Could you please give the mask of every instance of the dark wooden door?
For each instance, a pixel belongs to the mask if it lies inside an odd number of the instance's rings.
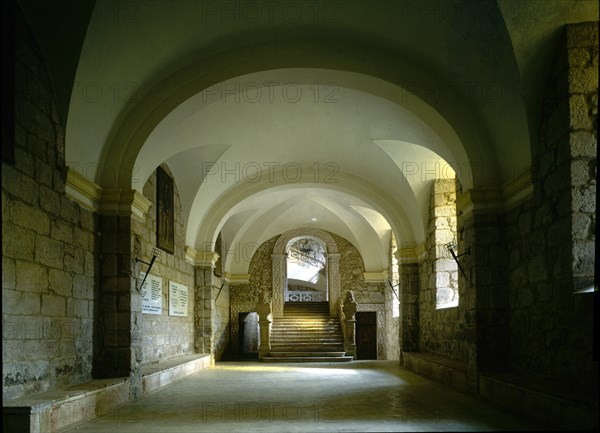
[[[356,312],[356,333],[357,355],[357,359],[362,360],[373,359],[377,359],[377,312]]]

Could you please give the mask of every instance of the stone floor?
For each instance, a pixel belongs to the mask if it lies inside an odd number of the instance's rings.
[[[451,431],[546,430],[545,426],[509,414],[468,395],[451,390],[437,383],[402,368],[394,361],[356,361],[351,363],[267,364],[250,362],[228,363],[217,363],[216,367],[196,374],[138,401],[128,404],[109,414],[69,429],[69,433],[142,433],[229,432],[318,432]]]

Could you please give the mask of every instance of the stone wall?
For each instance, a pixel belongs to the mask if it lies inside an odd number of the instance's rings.
[[[232,285],[230,289],[231,340],[232,343],[230,348],[232,357],[239,357],[239,313],[255,312],[258,300],[259,292],[271,293],[273,284],[272,277],[272,255],[275,244],[279,236],[275,236],[259,246],[250,261],[249,268],[249,283]]]
[[[340,255],[340,267],[341,291],[343,295],[348,289],[354,292],[357,304],[357,311],[362,312],[377,312],[377,347],[378,359],[387,359],[386,347],[387,341],[386,336],[388,332],[395,332],[389,328],[393,325],[386,321],[387,311],[391,310],[391,306],[386,298],[386,293],[389,289],[388,283],[380,283],[366,282],[364,276],[365,269],[363,260],[358,250],[352,243],[345,239],[330,232],[337,245]]]
[[[150,273],[161,278],[163,287],[162,315],[142,314],[141,328],[142,342],[142,364],[150,363],[176,356],[194,352],[194,271],[193,266],[185,260],[185,228],[180,199],[176,183],[174,183],[174,218],[175,232],[174,255],[163,251],[160,256],[154,263]],[[134,235],[134,257],[149,263],[152,256],[152,251],[156,246],[156,170],[146,182],[143,188],[143,193],[152,203],[143,223],[136,220],[132,220],[132,228]],[[177,317],[169,316],[169,285],[171,281],[188,287],[188,317]],[[138,261],[138,270],[146,273],[148,266]],[[168,166],[162,164],[163,170],[172,176]],[[141,279],[138,279],[137,285],[141,285]]]
[[[458,360],[466,361],[467,355],[465,344],[465,306],[460,297],[460,291],[458,287],[458,272],[457,265],[450,253],[446,248],[447,243],[456,241],[457,224],[456,209],[456,182],[451,179],[438,179],[433,182],[430,196],[429,223],[425,249],[426,253],[419,264],[420,279],[419,308],[419,348],[423,351]]]
[[[14,165],[2,162],[2,234],[3,342],[3,398],[10,399],[91,379],[93,347],[94,291],[97,268],[95,257],[97,220],[92,213],[81,208],[65,196],[66,175],[64,153],[64,133],[60,125],[50,83],[38,45],[23,17],[18,12],[16,25],[16,103]]]
[[[230,310],[230,289],[229,284],[215,275],[213,266],[195,266],[195,291],[196,307],[194,315],[195,339],[195,350],[199,353],[211,353],[215,360],[220,360],[226,352],[231,337]]]
[[[597,383],[598,365],[592,359],[593,319],[593,294],[573,295],[574,290],[592,284],[594,271],[594,256],[596,193],[597,103],[598,91],[598,23],[568,25],[561,38],[544,103],[545,108],[539,131],[539,141],[534,149],[532,173],[534,188],[533,197],[512,210],[507,216],[507,243],[511,252],[509,263],[510,319],[510,340],[509,361],[511,368],[531,374],[554,377],[575,384]]]
[[[418,263],[401,263],[399,265],[399,270],[400,284],[399,288],[400,302],[400,324],[399,322],[400,356],[405,352],[417,352],[419,349],[419,302],[420,276]]]
[[[219,360],[224,356],[231,338],[230,323],[230,288],[228,283],[221,282],[219,278],[214,278],[215,283],[212,288],[213,318],[213,353],[215,360]]]

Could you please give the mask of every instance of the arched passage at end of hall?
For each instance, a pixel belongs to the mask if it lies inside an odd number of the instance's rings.
[[[287,263],[286,250],[289,243],[295,239],[302,237],[310,237],[318,239],[325,244],[327,256],[327,269],[329,297],[329,306],[331,315],[337,315],[341,293],[341,284],[339,268],[339,264],[340,256],[337,244],[331,235],[325,231],[316,228],[304,227],[287,231],[280,236],[274,246],[272,259],[273,267],[273,286],[272,299],[273,317],[278,318],[283,317],[283,309],[285,300],[284,291],[287,284]]]

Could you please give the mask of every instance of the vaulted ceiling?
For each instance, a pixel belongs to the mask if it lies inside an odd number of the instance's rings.
[[[66,133],[66,163],[104,188],[141,189],[151,172],[165,162],[174,174],[187,226],[186,245],[206,251],[221,231],[227,245],[259,243],[294,227],[311,226],[334,232],[355,244],[362,254],[368,273],[387,269],[390,236],[393,231],[399,243],[419,243],[425,240],[429,193],[433,177],[458,177],[464,189],[499,186],[529,168],[546,76],[560,28],[564,23],[598,20],[598,2],[561,0],[424,1],[267,2],[229,2],[229,10],[221,2],[165,1],[78,1],[46,2],[23,0],[18,2],[35,31],[46,60]],[[247,262],[228,257],[225,270],[235,274],[247,273]]]

